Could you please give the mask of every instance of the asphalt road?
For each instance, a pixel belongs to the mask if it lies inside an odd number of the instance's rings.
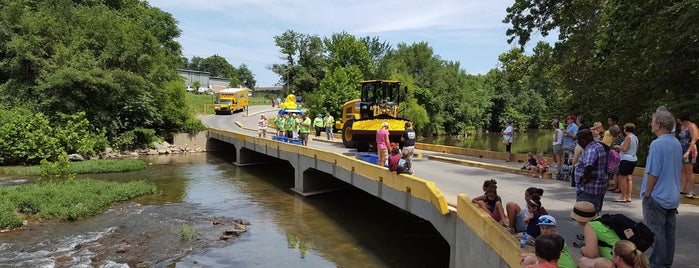
[[[413,167],[415,171],[415,176],[433,181],[442,192],[449,204],[456,204],[457,194],[465,194],[472,197],[482,194],[482,184],[484,180],[494,178],[498,183],[498,192],[504,203],[514,202],[524,206],[524,190],[529,187],[536,187],[544,189],[542,203],[549,213],[557,219],[559,233],[565,238],[575,260],[580,257],[579,250],[573,247],[576,234],[582,232],[582,227],[570,219],[570,213],[575,202],[575,190],[565,182],[555,180],[532,178],[525,176],[447,163],[424,158],[414,160]],[[677,242],[674,267],[699,267],[699,263],[692,256],[699,248],[699,207],[691,204],[681,204],[678,209],[679,213],[677,220]],[[216,128],[251,133],[256,132],[236,126],[235,121],[239,122],[247,128],[256,128],[260,114],[264,114],[269,118],[275,116],[276,112],[271,106],[251,106],[249,111],[235,114],[230,116],[224,115],[209,115],[201,117],[205,125]],[[641,199],[636,195],[631,203],[614,203],[614,199],[618,198],[618,194],[607,193],[603,207],[602,213],[622,213],[637,221],[642,219]],[[354,156],[355,150],[344,148],[341,143],[334,143],[310,140],[309,146]],[[426,156],[435,152],[416,150]],[[500,160],[484,160],[484,162],[496,163]]]

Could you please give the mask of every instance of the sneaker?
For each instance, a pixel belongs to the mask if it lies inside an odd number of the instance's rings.
[[[684,196],[687,198],[690,198],[691,199],[695,198],[695,194],[694,193],[690,193]]]

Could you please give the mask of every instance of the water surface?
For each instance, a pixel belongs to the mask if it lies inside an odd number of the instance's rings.
[[[99,216],[75,222],[34,225],[26,231],[0,233],[0,267],[123,267],[146,263],[155,267],[448,267],[449,247],[430,224],[359,190],[353,189],[305,198],[298,196],[288,189],[293,186],[293,169],[286,163],[241,167],[235,167],[226,156],[202,153],[198,154],[164,156],[147,158],[151,165],[145,170],[128,173],[93,175],[88,177],[117,181],[146,180],[155,184],[159,191],[155,194],[137,198],[133,202],[116,206]],[[218,240],[218,227],[211,225],[211,219],[244,219],[249,221],[248,231],[231,241]],[[200,229],[202,233],[195,242],[181,242],[178,237],[184,225]],[[115,253],[119,247],[126,248],[126,253]]]

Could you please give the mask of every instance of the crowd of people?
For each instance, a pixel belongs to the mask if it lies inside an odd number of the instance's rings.
[[[551,121],[552,131],[551,143],[556,175],[565,171],[561,168],[566,165],[572,166],[572,182],[576,191],[576,199],[570,217],[582,227],[582,232],[576,235],[575,247],[580,248],[581,257],[574,261],[565,242],[556,231],[556,219],[548,213],[542,202],[543,188],[528,187],[524,192],[523,204],[509,202],[503,206],[503,200],[497,193],[497,182],[491,178],[483,183],[483,195],[473,198],[472,202],[485,211],[493,219],[518,238],[531,238],[535,249],[533,254],[523,254],[522,261],[523,267],[672,267],[675,248],[676,215],[681,196],[695,198],[695,182],[692,168],[697,159],[697,141],[699,137],[699,130],[686,113],[675,118],[665,107],[660,107],[653,113],[650,124],[652,132],[656,137],[650,144],[641,186],[640,197],[644,222],[655,236],[652,253],[647,257],[633,242],[623,239],[611,227],[600,221],[605,196],[608,191],[620,194],[613,202],[626,203],[632,202],[633,173],[638,161],[637,152],[640,145],[635,124],[629,122],[620,127],[618,117],[611,115],[607,117],[607,130],[600,121],[587,126],[583,116],[567,115],[565,126],[556,115]],[[390,143],[388,125],[385,121],[376,133],[377,164],[397,173],[413,174],[412,161],[416,136],[410,122],[406,122],[400,143]],[[324,129],[328,140],[332,139],[333,117],[328,113],[324,118],[320,113],[312,121],[304,115],[299,116],[279,115],[275,120],[279,135],[290,137],[299,136],[306,146],[311,127],[315,129],[316,139]],[[549,170],[550,165],[542,153],[530,153],[523,168],[531,171],[533,177],[540,177]],[[512,121],[507,121],[507,128],[501,133],[507,153],[507,161],[511,161],[511,147],[514,140]],[[608,165],[613,149],[619,156],[618,167],[610,171]],[[267,120],[263,114],[258,122],[260,137],[266,136]]]
[[[319,114],[312,120],[306,114],[286,113],[279,113],[273,120],[276,130],[276,135],[291,138],[297,138],[301,140],[303,146],[307,146],[312,130],[315,130],[315,138],[321,138],[321,132],[325,131],[328,140],[332,140],[333,136],[332,137],[334,119],[330,113],[326,113],[326,115]],[[263,113],[258,121],[258,137],[266,137],[269,127],[267,118]]]
[[[660,107],[653,113],[650,125],[652,132],[656,137],[650,144],[641,186],[640,197],[642,204],[643,221],[655,236],[650,256],[645,256],[634,243],[619,236],[612,228],[599,220],[603,209],[604,197],[608,191],[620,194],[613,202],[626,203],[632,202],[633,172],[637,165],[639,142],[636,125],[630,122],[619,126],[617,117],[613,115],[607,117],[607,130],[600,121],[587,126],[584,117],[571,115],[566,117],[567,125],[562,124],[557,116],[553,116],[551,144],[553,153],[554,173],[568,172],[561,167],[568,165],[572,167],[572,183],[576,190],[576,200],[571,216],[583,229],[577,236],[573,246],[580,248],[581,258],[573,262],[562,238],[555,233],[555,219],[546,212],[541,200],[544,190],[533,187],[525,189],[524,204],[509,202],[503,207],[503,200],[497,193],[497,183],[493,180],[487,180],[483,187],[484,194],[472,199],[473,203],[484,210],[496,221],[518,238],[525,234],[535,239],[535,254],[523,254],[523,267],[672,267],[675,248],[676,216],[681,197],[695,198],[695,183],[692,168],[697,158],[696,142],[699,138],[699,131],[688,115],[681,115],[676,118],[664,107]],[[548,163],[541,153],[536,154],[529,152],[522,168],[531,171],[534,178],[549,170]],[[502,135],[509,161],[513,135],[510,130],[512,123],[508,121]],[[618,166],[614,166],[609,159],[618,153]]]

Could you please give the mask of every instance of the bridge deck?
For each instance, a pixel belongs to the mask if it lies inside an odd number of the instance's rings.
[[[570,220],[570,212],[575,200],[575,190],[566,182],[548,179],[532,178],[528,176],[510,173],[517,171],[522,164],[487,158],[473,157],[417,149],[423,158],[414,159],[415,176],[433,182],[443,195],[447,203],[455,209],[460,195],[475,196],[482,194],[482,184],[485,179],[495,178],[498,182],[498,192],[504,202],[523,203],[523,190],[533,186],[545,189],[542,201],[548,212],[559,220],[558,232],[564,236],[574,258],[580,257],[580,252],[571,246],[576,234],[583,230]],[[674,264],[678,267],[696,267],[696,263],[691,256],[698,247],[699,233],[694,226],[699,220],[699,208],[694,204],[697,200],[684,200],[680,206],[677,222],[677,246]],[[267,107],[252,106],[248,116],[241,114],[233,116],[208,116],[202,119],[207,125],[217,127],[226,127],[231,130],[253,134],[260,112],[270,117],[277,111],[271,110],[264,111]],[[623,213],[636,220],[642,220],[641,200],[637,197],[630,203],[613,203],[618,194],[608,193],[605,199],[603,213]],[[311,140],[308,146],[347,155],[354,155],[353,151],[345,148],[336,142],[326,142],[322,137],[318,140]],[[636,178],[634,188],[640,187],[640,178]],[[442,161],[436,159],[441,157]]]

